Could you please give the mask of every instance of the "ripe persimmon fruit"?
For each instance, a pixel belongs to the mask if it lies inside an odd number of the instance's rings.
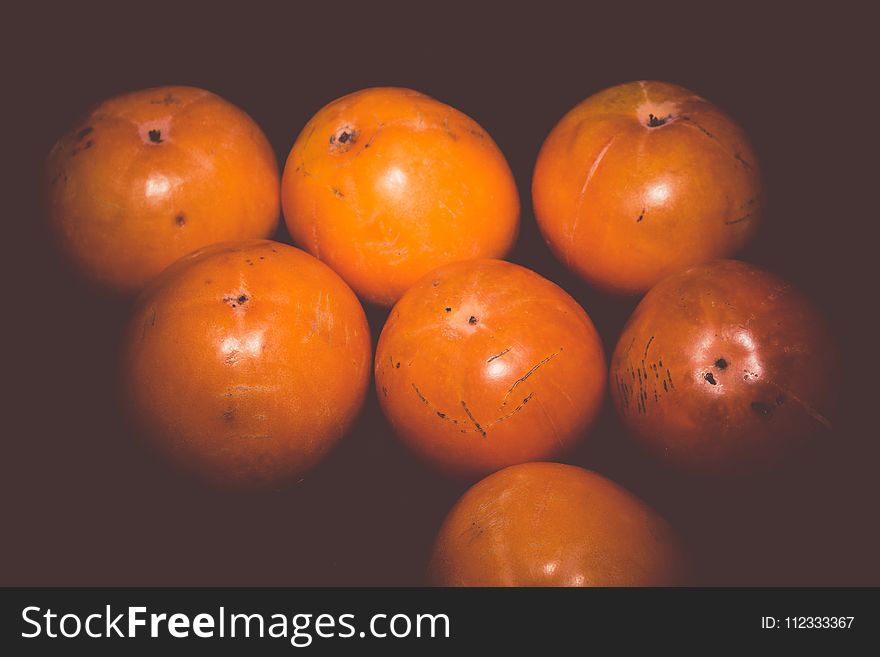
[[[731,256],[753,237],[762,215],[762,188],[757,159],[744,131],[715,105],[682,87],[666,83],[641,81],[615,86],[591,96],[566,114],[548,136],[537,159],[532,186],[533,204],[539,227],[552,250],[570,269],[595,287],[611,293],[641,294],[665,276],[695,264]]]
[[[129,93],[101,102],[56,143],[46,161],[45,182],[49,221],[62,251],[83,278],[103,289],[124,294],[135,293],[176,259],[208,244],[231,240],[268,237],[274,232],[280,215],[279,174],[275,155],[264,133],[246,113],[211,92],[191,87],[168,86]]]
[[[611,361],[610,376],[612,396],[619,415],[638,440],[668,463],[697,473],[733,475],[761,468],[783,458],[815,432],[829,429],[836,385],[836,349],[827,325],[810,303],[783,280],[752,265],[731,259],[696,266],[663,280],[645,296],[622,331]]]
[[[285,220],[295,243],[333,267],[364,300],[389,307],[421,276],[441,265],[458,260],[504,257],[517,236],[520,204],[511,170],[495,142],[474,120],[450,106],[412,90],[396,88],[370,88],[339,98],[321,109],[303,129],[289,154],[282,179],[282,201]]]
[[[428,569],[428,583],[437,586],[672,586],[687,583],[687,564],[680,542],[671,526],[638,498],[601,475],[570,465],[534,462],[508,467],[483,479],[467,491],[448,514],[435,541]]]
[[[123,353],[124,386],[131,413],[147,438],[174,462],[216,483],[233,486],[268,485],[301,475],[316,464],[351,426],[363,402],[369,379],[371,344],[368,324],[361,305],[349,287],[323,263],[296,248],[265,240],[216,244],[186,256],[163,272],[139,299],[129,325]]]
[[[375,361],[376,388],[381,407],[399,437],[422,458],[449,475],[476,478],[512,464],[558,457],[585,437],[598,415],[605,392],[606,370],[602,343],[587,313],[562,289],[529,269],[501,260],[475,260],[449,264],[430,273],[409,289],[395,306],[380,335]]]

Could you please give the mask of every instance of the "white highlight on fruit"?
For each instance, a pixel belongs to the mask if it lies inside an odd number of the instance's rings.
[[[166,176],[159,174],[155,174],[146,179],[145,188],[144,192],[146,197],[151,200],[156,200],[167,195],[170,191],[172,186],[171,182]]]
[[[669,198],[671,194],[670,186],[665,182],[659,182],[649,188],[646,193],[646,201],[648,205],[655,206],[663,206]]]
[[[259,356],[263,348],[264,337],[262,329],[251,332],[240,338],[236,336],[226,336],[221,343],[220,348],[221,354],[226,357],[232,355],[243,356],[241,355]]]

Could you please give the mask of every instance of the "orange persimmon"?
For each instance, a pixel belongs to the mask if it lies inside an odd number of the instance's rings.
[[[360,302],[343,281],[323,263],[296,248],[265,240],[215,244],[185,257],[167,269],[139,298],[126,338],[123,354],[124,391],[133,416],[151,442],[174,462],[214,482],[233,486],[271,484],[300,475],[316,464],[350,427],[361,407],[369,379],[371,349],[369,328]]]
[[[444,263],[475,258],[503,258],[517,236],[520,205],[511,169],[494,141],[475,121],[454,108],[413,90],[394,88],[371,88],[347,95],[328,104],[311,119],[297,139],[287,159],[282,181],[282,202],[285,221],[295,242],[330,265],[366,300],[389,307],[420,277]]]
[[[487,477],[468,490],[448,514],[438,534],[428,568],[428,583],[438,586],[672,586],[688,583],[686,560],[680,542],[670,525],[638,498],[601,475],[573,466],[554,463],[527,463],[506,468]]]
[[[96,286],[119,293],[135,293],[177,258],[209,244],[229,240],[269,237],[276,228],[280,212],[278,167],[274,152],[258,125],[244,112],[211,92],[195,88],[170,86],[138,91],[106,100],[92,110],[55,144],[46,161],[45,181],[49,221],[61,249],[81,276]]]
[[[533,460],[557,458],[584,437],[598,416],[605,390],[606,370],[602,343],[587,313],[564,290],[532,271],[503,260],[476,260],[450,264],[435,270],[408,290],[394,308],[380,335],[375,362],[376,390],[383,410],[399,437],[422,458],[448,474],[476,478],[509,465]]]
[[[756,156],[743,130],[716,106],[688,90],[672,84],[641,81],[612,87],[588,98],[565,115],[548,136],[540,152],[534,172],[532,191],[535,213],[542,233],[557,256],[585,281],[605,291],[623,294],[641,294],[662,278],[692,265],[732,255],[754,235],[762,214],[762,189]]]

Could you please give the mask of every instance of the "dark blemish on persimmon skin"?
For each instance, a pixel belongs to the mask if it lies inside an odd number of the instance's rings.
[[[681,119],[691,124],[709,138],[721,144],[720,140],[715,135],[689,116],[683,115],[682,114]],[[734,152],[733,157],[744,166],[749,169],[753,168],[751,164],[743,158],[739,152]]]
[[[439,409],[429,402],[414,383],[411,383],[412,387],[422,402],[432,410],[434,411],[437,416],[441,419],[452,422],[452,424],[456,425],[460,424],[458,420],[450,417],[444,412]],[[387,397],[387,391],[384,385],[383,388],[383,392]],[[463,429],[459,429],[461,433],[468,433]]]
[[[715,365],[718,369],[722,370],[727,369],[728,365],[727,361],[723,358],[719,358],[719,359],[715,361]]]
[[[628,412],[629,404],[629,395],[625,385],[620,379],[619,375],[615,375],[615,380],[616,386],[622,402],[623,410],[624,414]]]
[[[644,219],[645,213],[645,209],[643,208],[640,214],[636,220],[636,223],[640,223]]]
[[[475,325],[478,323],[478,319],[474,316],[470,316],[468,320],[468,323],[471,325]]]
[[[521,403],[516,406],[512,411],[507,414],[500,417],[486,426],[486,429],[490,428],[495,425],[512,417],[524,409],[524,408],[532,398],[535,392],[531,392],[528,396],[523,399]]]
[[[399,369],[401,365],[401,363],[400,362],[396,362],[395,367],[395,369]]]
[[[50,184],[54,186],[59,180],[63,180],[65,184],[68,182],[68,178],[65,172],[62,170],[57,173],[52,180]]]
[[[537,371],[541,367],[560,354],[563,350],[561,347],[558,351],[550,355],[537,363],[522,376],[514,382],[512,386],[508,390],[505,395],[501,405],[502,407],[507,405],[509,397],[519,385],[525,381]]]
[[[148,135],[150,142],[157,144],[162,143],[161,132],[159,129],[148,130]]]
[[[725,221],[725,225],[733,225],[749,220],[753,218],[753,213],[748,213],[748,214],[738,217],[734,219]]]
[[[240,305],[244,305],[250,298],[246,295],[241,293],[238,297],[228,296],[224,297],[223,301],[229,305],[233,308],[235,308]]]
[[[332,186],[330,188],[332,192],[335,196],[339,198],[343,198],[345,197],[344,193],[337,188]]]
[[[750,404],[751,410],[758,415],[763,418],[770,418],[773,413],[773,407],[763,402],[755,401]]]
[[[708,372],[704,374],[704,378],[709,384],[714,385],[712,386],[717,385],[717,382],[712,372]]]
[[[181,212],[177,214],[175,218],[175,222],[178,226],[183,227],[186,223],[186,219],[185,214]]]
[[[485,430],[476,419],[471,412],[468,407],[465,401],[461,399],[461,404],[465,412],[475,427],[478,432],[484,437],[487,435]]]
[[[781,406],[786,400],[785,395],[780,393],[776,398],[775,402],[776,402],[777,406]]]
[[[655,337],[655,336],[652,335],[648,341],[645,347],[644,354],[643,358],[646,358],[650,347]]]
[[[512,347],[508,347],[502,351],[488,358],[486,362],[488,363],[502,356],[510,351],[511,351]]]
[[[92,126],[88,126],[80,130],[75,136],[76,141],[80,141],[87,136],[93,132],[94,128]]]
[[[231,423],[235,420],[236,412],[235,407],[231,407],[224,411],[223,416],[226,421]]]
[[[155,326],[157,315],[157,311],[153,308],[149,322],[145,321],[143,325],[141,340],[143,341],[145,339],[148,327],[152,327]]]
[[[417,386],[413,382],[412,387],[423,403],[428,404],[429,404],[428,400],[426,399]]]
[[[153,105],[169,105],[177,103],[177,99],[170,93],[167,93],[163,99],[158,99],[150,100],[149,103]]]
[[[474,136],[478,137],[481,143],[483,143],[485,138],[485,133],[479,130],[471,128],[466,128],[466,131]]]
[[[705,135],[711,139],[718,141],[716,136],[697,122],[690,117],[691,116],[683,115],[682,114],[681,119],[691,124],[695,127]]]
[[[734,152],[734,158],[747,168],[751,169],[753,168],[751,164],[743,158],[742,157],[737,151],[735,154]]]
[[[445,310],[446,313],[450,313],[452,310],[452,308],[450,307],[446,307]]]

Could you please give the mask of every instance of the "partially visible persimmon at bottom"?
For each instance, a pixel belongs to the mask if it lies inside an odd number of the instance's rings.
[[[509,467],[493,474],[473,486],[455,505],[443,523],[434,546],[428,570],[428,583],[438,586],[675,586],[688,582],[686,562],[680,543],[670,525],[636,497],[599,474],[572,466],[554,463],[528,463]]]

